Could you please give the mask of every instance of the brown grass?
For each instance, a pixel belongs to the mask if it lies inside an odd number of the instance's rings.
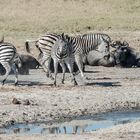
[[[96,30],[101,32],[104,31],[136,31],[140,29],[140,0],[3,0],[5,1],[0,0],[0,10],[1,8],[0,17],[0,34],[4,34],[8,40],[19,45],[23,43],[27,38],[34,38],[48,31],[51,32],[59,32],[75,33],[73,34],[84,32]]]

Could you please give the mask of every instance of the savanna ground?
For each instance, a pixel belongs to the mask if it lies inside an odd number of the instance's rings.
[[[132,68],[128,69],[116,68],[92,67],[87,66],[86,69],[88,71],[85,76],[89,77],[89,84],[86,86],[79,86],[73,87],[70,82],[69,74],[66,75],[67,79],[65,85],[60,84],[60,78],[58,78],[58,82],[59,86],[55,87],[51,86],[52,81],[48,80],[45,75],[41,70],[33,71],[32,70],[30,76],[19,76],[20,85],[17,87],[12,86],[13,75],[9,77],[7,86],[0,87],[0,122],[1,126],[12,121],[18,122],[33,121],[50,121],[56,119],[64,119],[68,117],[106,112],[115,110],[116,111],[140,109],[140,73],[139,68]],[[26,53],[24,43],[26,39],[35,39],[42,34],[49,32],[63,33],[62,32],[74,35],[83,33],[94,32],[103,32],[109,34],[112,40],[126,40],[130,45],[130,46],[140,52],[140,0],[61,0],[13,0],[15,1],[8,0],[0,1],[0,34],[5,36],[5,40],[14,44],[20,53]],[[106,140],[113,139],[123,139],[127,140],[132,139],[140,139],[140,121],[137,122],[116,126],[112,128],[97,131],[89,134],[73,135],[58,135],[60,136],[52,135],[47,136],[33,135],[9,135],[1,134],[0,139],[47,139],[82,139],[102,139]],[[21,101],[21,105],[12,104],[12,98],[16,98]],[[24,105],[24,100],[29,99],[30,105]],[[80,75],[77,75],[77,81],[81,84]],[[58,77],[62,77],[60,73]]]

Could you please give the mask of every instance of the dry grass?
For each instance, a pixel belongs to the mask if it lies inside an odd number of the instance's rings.
[[[122,30],[129,31],[135,31],[140,29],[140,0],[4,0],[0,0],[0,10],[1,8],[0,17],[0,34],[4,34],[8,40],[14,41],[12,43],[22,44],[25,39],[33,37],[38,37],[39,35],[48,31],[51,32],[63,32],[72,33],[77,34],[75,33],[85,32],[93,30],[102,31]]]

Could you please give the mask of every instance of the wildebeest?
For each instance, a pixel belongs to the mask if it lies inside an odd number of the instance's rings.
[[[19,70],[19,74],[29,74],[29,69],[34,69],[39,68],[40,64],[39,63],[35,58],[30,55],[27,55],[21,54],[19,55],[22,62],[22,67],[17,70]]]
[[[118,41],[114,41],[116,42],[112,43],[112,47],[114,47],[115,48],[114,55],[116,62],[116,64],[122,67],[128,67],[126,68],[135,67],[140,67],[140,53],[136,52],[137,51],[129,47],[129,45],[125,40],[124,42]]]
[[[5,68],[1,65],[3,64],[0,64],[0,75],[4,75],[6,72]]]
[[[34,69],[39,68],[40,65],[38,61],[33,57],[29,55],[21,54],[19,54],[19,55],[22,65],[20,68],[18,66],[18,73],[24,75],[28,75],[29,73],[29,71],[30,69]],[[0,74],[3,75],[4,75],[6,71],[5,70],[1,64],[0,65]],[[15,63],[16,64],[17,64],[16,60]],[[12,71],[11,74],[13,73]]]

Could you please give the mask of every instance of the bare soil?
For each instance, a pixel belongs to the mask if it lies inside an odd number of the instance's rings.
[[[90,115],[103,112],[117,111],[138,110],[140,109],[140,72],[139,68],[120,68],[116,67],[108,68],[100,66],[96,67],[86,66],[86,72],[85,74],[88,78],[86,87],[82,85],[83,83],[80,77],[80,75],[76,76],[77,81],[79,85],[74,87],[71,82],[69,73],[66,74],[66,78],[65,85],[61,84],[61,80],[62,74],[58,74],[57,85],[56,87],[52,86],[53,81],[46,78],[45,74],[41,69],[35,70],[31,70],[29,75],[19,75],[19,86],[15,87],[13,84],[14,80],[14,76],[10,75],[7,82],[4,86],[1,86],[0,95],[0,126],[6,125],[17,122],[38,122],[45,121],[50,122],[54,120],[59,120],[63,121],[67,119],[83,115]],[[78,135],[64,135],[52,136],[54,135],[47,136],[49,140],[50,139],[96,139],[124,139],[128,140],[129,138],[138,139],[140,132],[140,122],[133,122],[133,123],[117,126],[110,129],[99,130],[95,132],[86,134]],[[45,139],[46,136],[26,135],[27,136],[19,135],[9,135],[1,134],[0,137],[2,139],[14,139]],[[13,98],[16,98],[21,104],[13,104]],[[28,98],[30,104],[24,104]]]

